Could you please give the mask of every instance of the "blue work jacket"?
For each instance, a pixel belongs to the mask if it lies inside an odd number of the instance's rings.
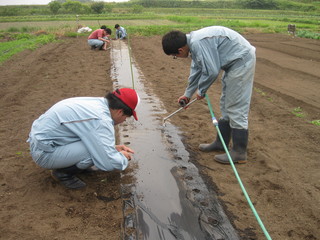
[[[247,40],[234,30],[220,26],[211,26],[195,31],[190,32],[190,34],[186,34],[188,47],[189,47],[192,60],[191,65],[190,74],[188,80],[188,85],[184,95],[191,98],[198,88],[197,94],[200,96],[204,96],[206,92],[219,75],[220,70],[228,71],[238,60],[243,58],[253,49],[255,49]]]
[[[115,145],[115,137],[114,122],[112,119],[107,100],[102,97],[78,97],[62,100],[54,105],[36,120],[33,122],[29,138],[29,142],[34,139],[44,145],[57,147],[79,141],[83,142],[90,154],[94,164],[97,168],[106,171],[110,171],[115,169],[124,170],[128,164],[127,158],[121,153],[116,150]]]

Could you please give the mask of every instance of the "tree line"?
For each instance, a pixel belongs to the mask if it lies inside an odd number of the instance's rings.
[[[208,8],[217,9],[221,8],[236,9],[258,9],[281,10],[315,11],[317,8],[312,3],[313,0],[307,0],[296,2],[297,1],[279,0],[236,0],[232,1],[228,0],[203,1],[195,0],[190,1],[178,0],[133,0],[128,2],[116,3],[108,3],[100,1],[86,0],[53,0],[47,5],[0,6],[0,16],[16,16],[62,14],[94,14],[111,13],[113,8],[131,8],[131,13],[141,13],[144,8]]]

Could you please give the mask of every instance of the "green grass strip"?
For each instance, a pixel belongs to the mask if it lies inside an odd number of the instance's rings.
[[[29,35],[23,34],[25,35],[21,35],[22,37],[17,36],[16,40],[5,42],[1,42],[0,45],[0,64],[1,64],[12,56],[27,49],[31,49],[31,50],[35,49],[40,46],[56,40],[56,38],[53,34],[36,36]]]

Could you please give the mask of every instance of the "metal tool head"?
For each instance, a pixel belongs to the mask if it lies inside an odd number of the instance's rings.
[[[194,99],[187,104],[183,107],[181,107],[169,115],[163,119],[163,125],[161,126],[165,127],[165,121],[177,113],[181,111],[181,110],[186,108],[197,100],[197,98]]]
[[[166,127],[165,119],[164,121],[163,119],[162,127]]]

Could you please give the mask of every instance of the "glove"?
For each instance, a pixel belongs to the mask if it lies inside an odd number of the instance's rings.
[[[185,96],[181,96],[178,100],[179,105],[182,107],[184,107],[190,102],[190,98],[189,98]]]
[[[201,96],[197,94],[197,100],[201,100],[201,99],[205,98],[205,96]]]

